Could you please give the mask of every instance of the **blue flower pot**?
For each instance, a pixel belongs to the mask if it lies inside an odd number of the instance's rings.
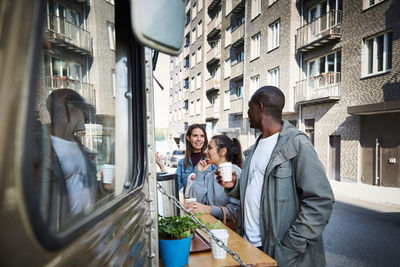
[[[159,248],[163,266],[168,267],[179,267],[187,265],[190,251],[191,236],[183,239],[169,240],[163,239],[159,239]]]

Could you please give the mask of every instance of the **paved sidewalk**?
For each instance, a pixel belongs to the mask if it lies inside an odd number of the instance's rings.
[[[335,196],[371,202],[393,206],[400,207],[400,188],[382,187],[369,185],[358,183],[340,182],[332,180],[329,180],[331,184]]]

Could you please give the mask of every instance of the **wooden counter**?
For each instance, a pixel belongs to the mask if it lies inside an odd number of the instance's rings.
[[[228,230],[229,235],[228,242],[228,248],[237,253],[245,264],[259,267],[266,266],[275,266],[277,265],[276,261],[260,250],[254,246],[249,242],[233,231],[227,227],[225,225],[221,224],[223,228]],[[208,266],[239,266],[238,262],[233,259],[228,253],[225,259],[213,259],[211,250],[200,252],[194,252],[190,253],[188,266],[192,267],[197,266],[203,267]],[[208,222],[212,225],[218,221],[211,215],[206,214],[200,217],[204,222]],[[205,235],[208,239],[208,235],[204,232],[204,237]]]

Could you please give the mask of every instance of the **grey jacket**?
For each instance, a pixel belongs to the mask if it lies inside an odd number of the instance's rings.
[[[334,198],[330,185],[325,173],[324,168],[307,136],[284,120],[277,142],[266,169],[260,205],[260,227],[263,251],[278,261],[278,266],[326,266],[322,235],[331,214]],[[244,199],[249,173],[251,158],[260,139],[260,136],[254,145],[244,152],[246,156],[240,179],[232,190],[226,189],[230,196],[239,198],[242,207],[244,207]],[[244,211],[241,207],[238,219],[238,228],[239,234],[244,235],[243,223]]]
[[[210,214],[218,219],[223,220],[223,214],[220,206],[224,208],[226,212],[227,220],[231,222],[231,216],[227,208],[231,211],[236,218],[238,217],[239,205],[240,201],[237,199],[232,197],[228,197],[224,189],[217,181],[215,171],[204,173],[206,172],[197,171],[195,180],[193,184],[189,189],[189,198],[197,198],[197,202],[208,205],[210,205],[212,209]],[[239,177],[241,171],[240,167],[232,163],[232,168]]]

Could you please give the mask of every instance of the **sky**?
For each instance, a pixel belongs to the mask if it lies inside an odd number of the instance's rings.
[[[154,96],[155,122],[155,128],[168,128],[169,112],[169,82],[170,76],[169,78],[170,72],[170,56],[166,55],[167,54],[160,53],[158,57],[156,68],[153,74],[160,83],[164,86],[164,90],[162,90],[155,80],[153,80]]]

